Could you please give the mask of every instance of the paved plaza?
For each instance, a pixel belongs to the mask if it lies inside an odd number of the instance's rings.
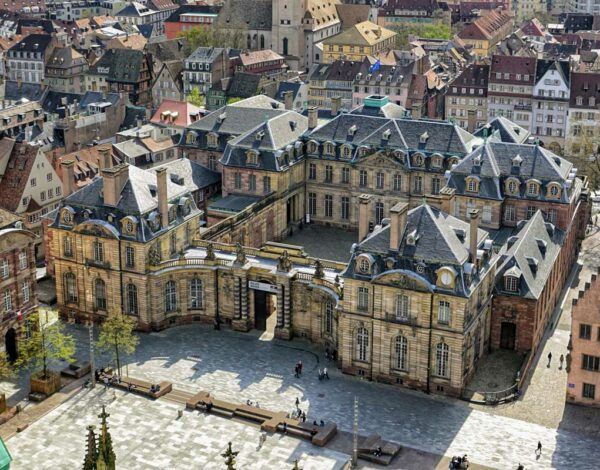
[[[332,450],[314,447],[307,442],[279,435],[269,435],[261,448],[257,449],[260,432],[258,427],[192,411],[185,411],[180,419],[176,413],[183,406],[163,400],[151,401],[139,396],[98,386],[95,390],[85,390],[42,418],[25,431],[10,439],[8,445],[14,460],[11,470],[69,470],[82,468],[88,424],[95,424],[98,431],[99,420],[97,416],[103,403],[110,415],[108,419],[115,453],[117,457],[117,468],[127,470],[165,469],[174,470],[205,470],[225,468],[221,455],[231,440],[234,450],[239,451],[237,468],[254,470],[281,469],[291,469],[296,458],[305,470],[341,470],[348,459],[347,455]]]
[[[348,262],[350,259],[350,252],[352,245],[358,241],[358,235],[356,231],[348,231],[335,227],[331,227],[316,225],[304,225],[302,230],[298,229],[294,231],[292,235],[285,239],[283,243],[293,245],[302,246],[307,254],[313,257],[342,262]]]

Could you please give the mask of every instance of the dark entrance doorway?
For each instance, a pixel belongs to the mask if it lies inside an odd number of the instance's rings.
[[[254,290],[254,299],[255,329],[263,331],[267,329],[267,320],[273,312],[273,306],[272,295],[267,292],[258,290]]]
[[[5,347],[7,356],[10,362],[14,362],[18,357],[16,334],[14,328],[10,328],[5,335]]]
[[[504,349],[508,349],[513,350],[515,349],[516,329],[516,324],[507,322],[502,322],[501,328],[501,332],[500,347]]]
[[[292,200],[290,197],[286,202],[286,225],[288,225],[291,223],[292,219]]]

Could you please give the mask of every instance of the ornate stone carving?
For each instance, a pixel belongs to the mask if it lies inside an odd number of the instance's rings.
[[[340,280],[339,275],[336,275],[335,278],[334,282],[337,288],[338,287],[340,286]]]
[[[160,249],[157,242],[150,249],[148,253],[148,261],[149,265],[153,266],[157,266],[161,262],[161,258]]]
[[[292,269],[292,264],[289,258],[289,254],[288,254],[287,250],[284,250],[282,254],[279,258],[278,261],[277,270],[280,271],[284,272],[288,272]]]
[[[246,256],[245,251],[242,245],[238,242],[237,244],[236,242],[236,255],[235,264],[245,265],[243,264],[245,264],[247,260]]]
[[[209,243],[206,248],[206,255],[205,259],[208,260],[213,260],[215,259],[215,255],[213,245],[212,243]]]
[[[320,260],[317,259],[314,266],[315,268],[314,277],[320,279],[321,279],[324,277],[324,273],[323,266]]]

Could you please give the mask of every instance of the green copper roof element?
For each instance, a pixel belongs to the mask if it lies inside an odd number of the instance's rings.
[[[12,458],[2,438],[0,438],[0,470],[6,470],[10,469],[10,463],[12,462]]]
[[[388,96],[378,95],[371,95],[364,98],[363,102],[365,106],[379,108],[389,103],[389,98]]]

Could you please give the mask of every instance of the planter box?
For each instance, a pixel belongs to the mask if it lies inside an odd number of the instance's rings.
[[[53,371],[48,371],[48,376],[44,379],[41,378],[42,372],[37,372],[33,374],[30,379],[30,385],[32,393],[40,393],[49,396],[53,394],[59,390],[61,386],[60,374]]]

